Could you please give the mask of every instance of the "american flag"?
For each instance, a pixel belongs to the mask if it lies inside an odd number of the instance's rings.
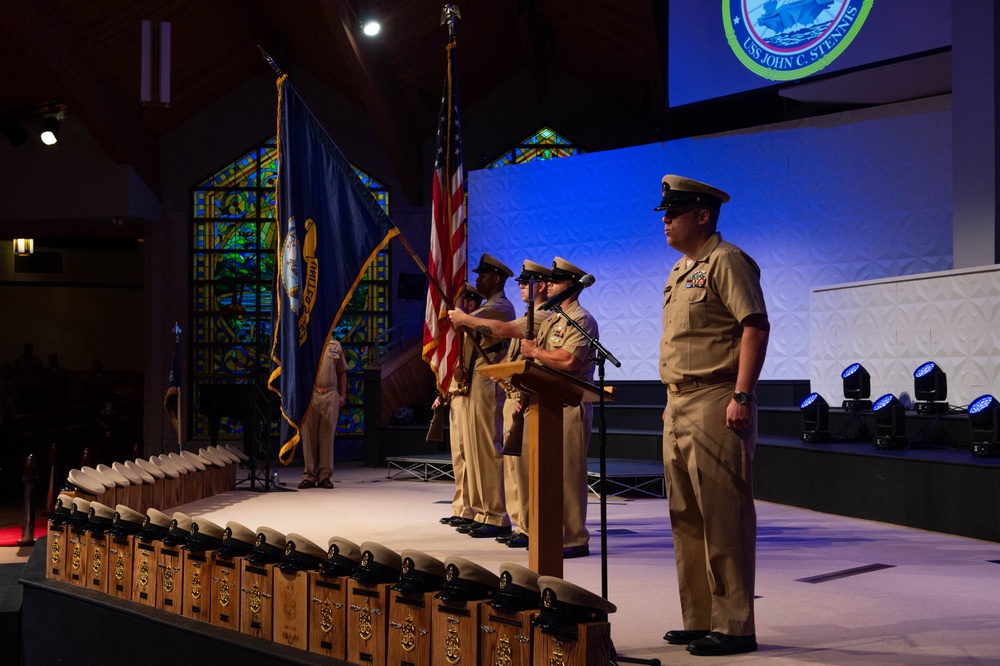
[[[432,225],[428,271],[429,279],[437,282],[450,303],[455,306],[466,279],[467,267],[467,232],[458,105],[454,84],[456,43],[453,36],[447,46],[448,63],[438,127],[432,198]],[[458,337],[447,316],[448,304],[437,289],[431,288],[427,297],[422,355],[435,373],[439,390],[443,393],[448,389],[455,364],[461,353]]]

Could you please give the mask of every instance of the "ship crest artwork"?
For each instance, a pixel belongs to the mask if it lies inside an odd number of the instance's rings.
[[[745,67],[762,78],[778,81],[796,80],[816,73],[828,66],[846,50],[862,28],[875,0],[722,0],[722,14],[727,40],[735,55]]]

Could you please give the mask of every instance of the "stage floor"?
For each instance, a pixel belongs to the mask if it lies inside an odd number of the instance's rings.
[[[759,652],[726,658],[724,663],[847,664],[1000,664],[1000,602],[996,593],[1000,569],[1000,544],[825,514],[758,501],[757,632]],[[335,490],[250,492],[237,490],[177,508],[223,525],[233,520],[253,529],[266,525],[284,533],[297,532],[323,546],[332,535],[359,542],[372,540],[399,551],[412,547],[442,559],[458,554],[497,571],[503,562],[527,563],[527,551],[510,549],[491,540],[472,539],[438,523],[448,512],[454,484],[448,479],[386,478],[386,469],[343,464],[334,473]],[[670,646],[661,639],[665,630],[681,628],[676,579],[665,499],[616,497],[608,500],[608,598],[619,607],[611,617],[613,643],[622,656],[660,659],[666,664],[706,664],[705,659],[688,655],[682,646]],[[590,557],[565,561],[565,579],[601,593],[600,502],[591,495],[588,525],[592,534]],[[302,470],[283,468],[277,471],[287,489],[296,487]]]

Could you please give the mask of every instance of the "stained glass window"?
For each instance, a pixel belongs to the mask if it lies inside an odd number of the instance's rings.
[[[192,303],[190,340],[192,355],[189,389],[190,405],[200,405],[200,385],[251,384],[256,376],[262,386],[270,372],[271,319],[277,233],[275,194],[277,175],[276,140],[272,138],[192,188]],[[348,365],[348,403],[341,412],[338,435],[363,435],[363,371],[375,358],[377,337],[390,329],[389,252],[380,253],[358,285],[335,331],[343,345]],[[361,170],[354,170],[388,214],[389,196],[387,189]],[[209,437],[207,421],[199,415],[189,414],[190,432],[195,439]],[[243,434],[240,422],[230,417],[220,428],[220,436]]]
[[[585,152],[549,127],[543,127],[534,134],[515,146],[498,158],[488,164],[485,168],[495,168],[512,164],[519,164],[537,160],[543,160],[573,156]]]

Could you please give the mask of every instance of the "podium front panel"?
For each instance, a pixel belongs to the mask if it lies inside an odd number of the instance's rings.
[[[148,542],[137,538],[134,542],[132,588],[131,600],[137,603],[155,608],[157,607],[159,587],[157,573],[157,555],[159,542]]]
[[[211,576],[214,554],[210,551],[182,551],[182,567],[183,593],[181,605],[181,612],[182,616],[210,623],[212,614]]]
[[[241,633],[271,640],[273,635],[272,615],[273,609],[272,580],[273,572],[275,568],[273,564],[255,565],[244,559],[242,563],[242,570],[240,578],[240,619],[239,628]]]
[[[48,526],[47,540],[48,554],[46,569],[46,579],[65,581],[67,576],[69,530],[67,525],[54,525],[50,522]]]
[[[453,666],[457,664],[480,664],[479,653],[480,608],[483,603],[479,601],[461,602],[447,602],[435,599],[431,622],[431,665],[436,666]]]
[[[274,642],[305,650],[308,646],[308,577],[306,571],[287,573],[274,566],[272,577],[273,603],[272,633]]]
[[[182,552],[179,547],[161,544],[157,557],[157,566],[159,581],[159,594],[156,608],[180,615],[182,611],[184,585]]]
[[[503,663],[512,666],[532,666],[534,630],[530,622],[539,614],[538,610],[508,612],[496,609],[484,603],[481,607],[481,629],[479,637],[480,663],[487,664]],[[548,661],[538,663],[548,664]]]
[[[347,595],[348,577],[330,577],[321,575],[317,572],[308,572],[308,594],[309,598],[308,617],[308,651],[336,659],[345,660],[347,647],[346,635],[347,625]]]
[[[387,665],[392,666],[429,666],[431,662],[431,634],[432,612],[435,592],[419,593],[403,593],[399,591],[390,591],[389,606],[389,618],[387,634]]]
[[[388,597],[392,583],[368,585],[349,578],[347,593],[347,650],[346,661],[356,664],[386,664],[388,605]]]
[[[111,571],[109,576],[108,593],[118,598],[128,600],[132,600],[134,570],[133,563],[135,536],[109,536],[108,540],[110,567]]]
[[[68,556],[66,566],[66,582],[83,587],[86,586],[86,563],[85,565],[87,534],[83,531],[71,526],[69,533],[67,544],[68,548]]]
[[[103,533],[91,532],[86,534],[85,566],[86,572],[85,580],[87,588],[107,593],[110,575],[109,566],[108,539]]]
[[[212,576],[210,581],[211,603],[211,624],[239,631],[240,625],[240,563],[242,558],[228,560],[213,558],[212,565]]]
[[[589,666],[593,664],[610,664],[610,622],[591,622],[568,627],[566,631],[544,632],[538,627],[534,627],[533,658],[535,664],[560,664],[566,666]]]

